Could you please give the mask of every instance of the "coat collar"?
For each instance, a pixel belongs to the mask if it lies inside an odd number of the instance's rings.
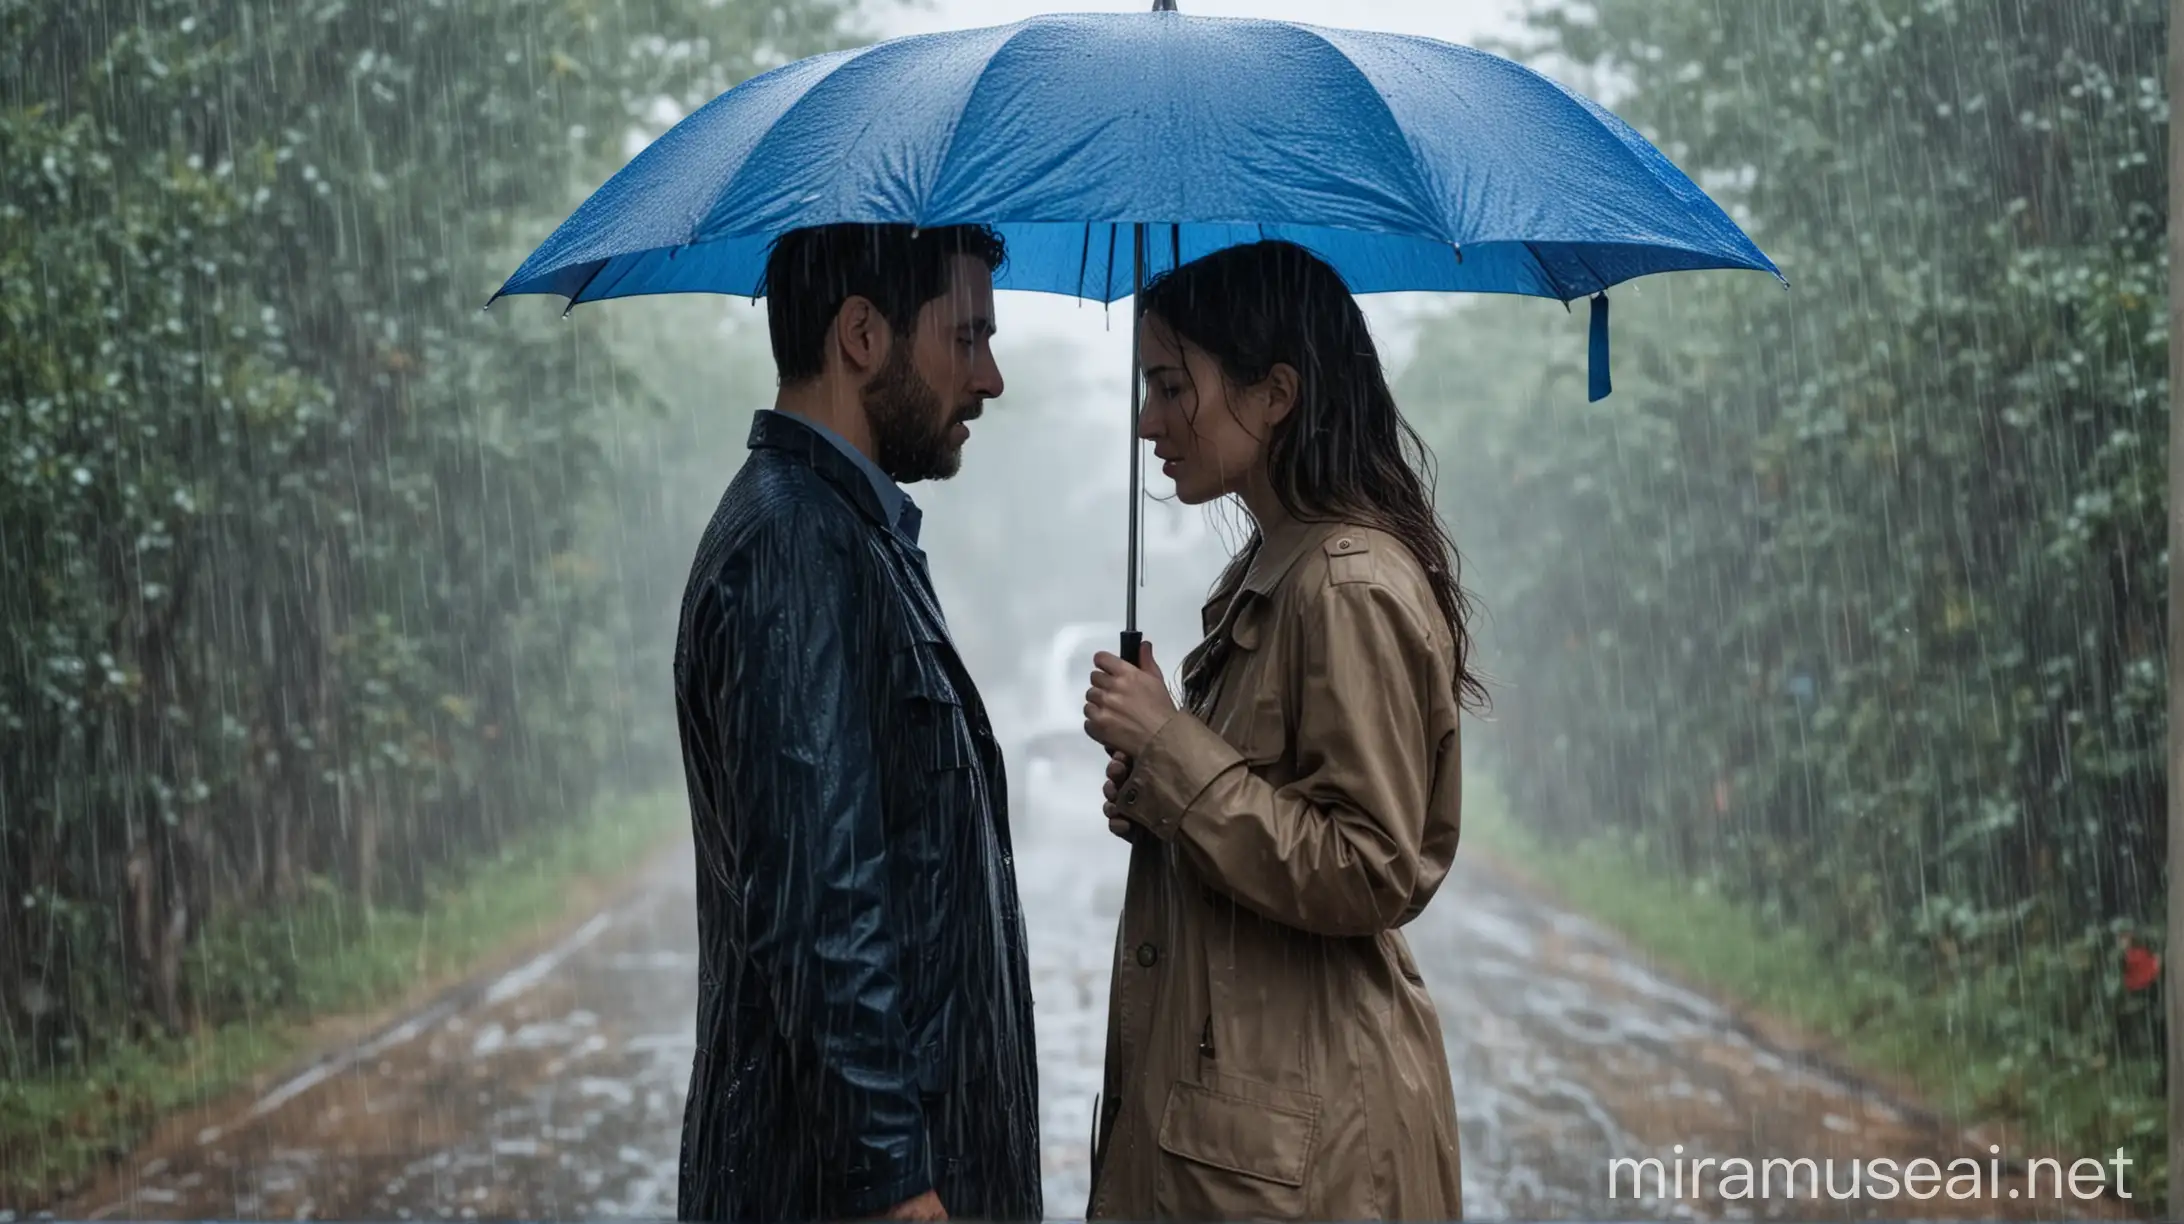
[[[846,444],[837,444],[800,418],[774,410],[762,410],[755,414],[747,443],[752,450],[775,450],[793,461],[806,464],[844,496],[871,523],[880,529],[883,537],[916,573],[907,587],[923,621],[920,632],[954,650],[939,601],[932,589],[925,555],[915,542],[917,508],[905,498],[899,527],[889,529],[885,506],[873,479],[845,452]]]
[[[871,459],[836,431],[811,418],[786,414],[813,431],[833,446],[864,475],[880,502],[885,520],[910,543],[916,544],[922,519],[922,512],[901,486]]]
[[[1344,527],[1344,523],[1333,520],[1300,520],[1284,512],[1276,520],[1260,525],[1261,543],[1243,579],[1242,590],[1258,595],[1269,595],[1302,556]]]
[[[1284,513],[1279,518],[1259,525],[1251,545],[1252,554],[1240,583],[1222,585],[1209,596],[1201,610],[1213,616],[1229,602],[1232,595],[1242,592],[1263,596],[1270,594],[1301,557],[1349,525],[1339,520],[1302,520]]]
[[[776,450],[807,465],[839,490],[870,522],[885,529],[891,528],[887,507],[875,482],[842,448],[809,423],[789,413],[764,408],[754,414],[746,445],[753,450]]]
[[[1208,635],[1221,631],[1245,638],[1256,638],[1249,628],[1237,624],[1247,605],[1266,599],[1308,551],[1324,545],[1333,536],[1350,525],[1338,520],[1304,520],[1282,512],[1280,516],[1259,525],[1250,546],[1252,554],[1240,581],[1218,586],[1201,607],[1201,626]]]

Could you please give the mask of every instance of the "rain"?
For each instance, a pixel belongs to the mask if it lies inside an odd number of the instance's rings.
[[[699,911],[720,870],[695,840],[675,681],[686,582],[777,381],[763,298],[688,292],[580,302],[493,293],[607,177],[726,89],[809,56],[1070,9],[1141,13],[1144,0],[0,0],[0,1218],[673,1218],[705,1001]],[[1433,502],[1456,548],[1487,705],[1462,718],[1462,839],[1447,879],[1400,934],[1439,1016],[1469,1218],[2127,1218],[2171,1204],[2168,964],[2169,17],[2155,0],[1182,0],[1181,13],[1391,31],[1506,55],[1611,110],[1699,185],[1783,274],[1715,266],[1614,284],[1612,395],[1584,294],[1374,292],[1360,297],[1396,403],[1430,455]],[[1038,1096],[998,1111],[1036,1150],[1044,1216],[1086,1217],[1115,976],[1141,963],[1117,937],[1134,851],[1102,812],[1106,753],[1084,730],[1094,652],[1115,650],[1134,558],[1136,622],[1173,679],[1205,631],[1200,608],[1254,523],[1238,498],[1188,506],[1131,429],[1133,301],[1002,290],[992,351],[1007,386],[973,425],[958,475],[909,483],[935,603],[997,753],[998,858],[1020,910]]]

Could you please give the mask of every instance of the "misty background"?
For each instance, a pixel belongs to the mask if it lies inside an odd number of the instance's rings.
[[[544,840],[603,836],[648,797],[685,822],[669,678],[675,614],[694,544],[773,389],[762,303],[699,296],[478,306],[569,209],[680,115],[758,70],[873,37],[1014,20],[1047,4],[820,0],[0,0],[0,1140],[0,1203],[34,1201],[132,1144],[163,1112],[239,1082],[263,1049],[207,1071],[204,1040],[377,1002],[416,973],[391,954],[359,983],[323,967]],[[1615,395],[1585,401],[1585,315],[1537,299],[1366,298],[1402,407],[1433,449],[1496,706],[1466,728],[1467,843],[1550,881],[1585,864],[1737,906],[1738,922],[1827,968],[1790,983],[1742,944],[1732,956],[1656,892],[1620,911],[1711,986],[1756,996],[1918,1087],[1951,1116],[2004,1119],[2030,1142],[2101,1153],[2122,1145],[2163,1176],[2160,989],[2165,786],[2166,30],[2159,0],[1594,0],[1590,3],[1184,0],[1184,10],[1409,31],[1512,53],[1611,104],[1725,204],[1790,278],[1690,273],[1615,289]],[[1026,837],[1096,824],[1097,750],[1072,732],[1089,657],[1122,627],[1130,308],[1004,292],[996,351],[1008,388],[976,426],[958,479],[910,487],[952,632],[995,712]],[[1206,586],[1249,527],[1238,510],[1180,508],[1149,464],[1142,626],[1170,665],[1195,644]]]

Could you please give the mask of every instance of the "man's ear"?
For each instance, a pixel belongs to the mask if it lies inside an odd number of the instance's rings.
[[[1286,418],[1296,407],[1301,388],[1301,381],[1296,369],[1285,363],[1276,363],[1262,382],[1262,390],[1266,396],[1266,425],[1270,427]]]
[[[861,296],[852,295],[846,299],[836,314],[832,331],[835,346],[841,357],[846,372],[861,379],[880,369],[886,362],[893,339],[892,328],[870,300]]]

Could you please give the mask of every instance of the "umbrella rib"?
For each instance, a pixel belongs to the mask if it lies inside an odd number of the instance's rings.
[[[1661,171],[1664,166],[1682,176],[1672,162],[1625,121],[1595,101],[1528,65],[1517,63],[1517,69],[1572,100],[1590,115],[1612,139],[1616,149],[1654,183],[1692,211],[1710,211],[1711,228],[1718,232],[1724,229],[1761,261],[1756,270],[1769,270],[1787,286],[1787,281],[1775,264],[1712,196],[1688,181],[1689,195]],[[1634,137],[1645,146],[1644,151],[1630,143]],[[1703,209],[1691,200],[1694,195],[1703,205]]]
[[[963,95],[963,105],[956,110],[935,162],[932,176],[927,185],[927,198],[919,202],[918,212],[921,222],[925,219],[932,186],[945,180],[948,164],[963,124],[963,117],[970,107],[998,55],[1018,36],[1023,33],[1026,23],[1020,22],[1006,36],[994,44],[987,54]]]
[[[1408,163],[1412,174],[1410,201],[1433,225],[1436,237],[1452,243],[1456,240],[1442,230],[1443,212],[1432,192],[1426,162],[1385,95],[1369,73],[1323,30],[1299,23],[1296,28],[1305,31],[1331,51],[1354,75],[1409,155]]]
[[[1558,299],[1567,303],[1571,298],[1540,255],[1534,243],[1528,240],[1522,244],[1531,257],[1549,287],[1555,294]]]
[[[1103,283],[1103,301],[1111,303],[1117,296],[1114,289],[1115,271],[1115,249],[1117,238],[1117,224],[1110,223],[1106,268]]]
[[[612,257],[601,259],[570,298],[563,312],[565,318],[573,311],[573,307],[581,301],[583,293],[589,289],[592,284],[611,262]]]
[[[1604,292],[1608,287],[1606,279],[1602,274],[1597,271],[1583,255],[1581,251],[1573,247],[1571,254],[1594,280],[1598,285],[1592,292],[1597,293]]]
[[[1080,258],[1080,268],[1077,284],[1077,292],[1075,296],[1082,297],[1089,264],[1090,235],[1091,223],[1085,222]]]
[[[778,68],[735,87],[739,89],[778,73],[789,73],[808,63],[812,65],[812,79],[802,85],[801,90],[781,106],[767,132],[760,134],[743,152],[741,160],[722,168],[724,176],[702,198],[686,220],[680,241],[671,245],[687,247],[711,241],[718,236],[704,234],[705,221],[716,211],[721,200],[736,191],[759,150],[764,147],[772,127],[804,104],[813,92],[823,87],[840,71],[871,48],[861,47],[843,51],[830,52]],[[639,254],[663,248],[657,246],[616,253],[618,255]],[[706,106],[720,103],[725,93]]]

